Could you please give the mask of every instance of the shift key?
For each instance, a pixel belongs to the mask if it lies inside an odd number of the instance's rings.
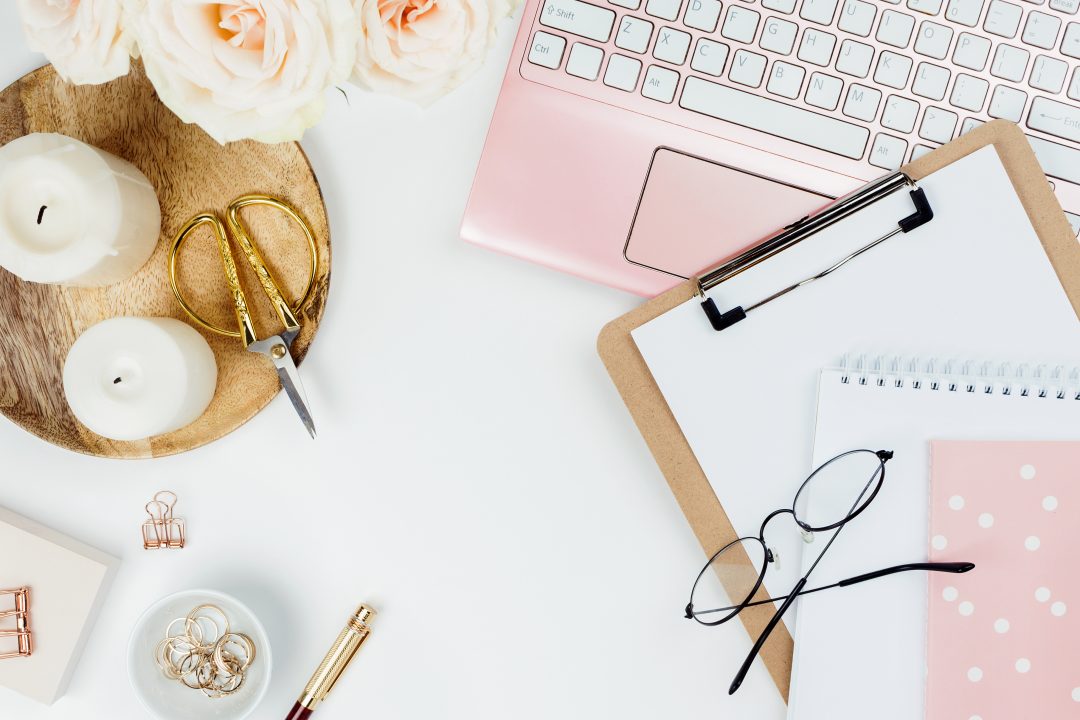
[[[1028,119],[1028,126],[1035,130],[1076,142],[1080,142],[1080,108],[1053,101],[1043,97],[1037,97],[1033,100]]]
[[[610,10],[577,0],[546,0],[540,20],[541,24],[600,42],[608,41],[614,24],[615,13]]]

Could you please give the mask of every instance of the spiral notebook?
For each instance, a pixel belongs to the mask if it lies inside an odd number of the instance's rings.
[[[930,451],[933,440],[1080,440],[1080,351],[1066,358],[1072,365],[989,362],[948,362],[894,358],[863,359],[820,374],[813,461],[816,465],[846,450],[859,447],[894,450],[882,490],[865,512],[845,528],[812,575],[814,586],[883,567],[928,559]],[[788,719],[793,720],[853,720],[867,717],[871,707],[875,720],[910,720],[923,717],[927,666],[927,574],[908,573],[852,587],[806,596],[799,601]],[[811,546],[803,555],[802,573],[817,556]],[[944,716],[925,714],[929,720]]]

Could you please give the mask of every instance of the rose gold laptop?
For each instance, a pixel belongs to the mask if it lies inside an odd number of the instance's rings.
[[[1021,123],[1075,228],[1080,221],[1080,0],[557,0],[528,0],[462,225],[465,240],[643,295],[654,295],[746,248],[787,223],[993,117]]]

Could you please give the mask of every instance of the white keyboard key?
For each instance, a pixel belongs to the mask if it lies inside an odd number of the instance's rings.
[[[645,97],[669,104],[673,99],[679,82],[679,74],[673,70],[652,64],[648,69],[642,84],[641,94]]]
[[[1008,86],[998,85],[994,91],[987,112],[992,118],[1001,118],[1017,122],[1021,119],[1027,99],[1027,93]]]
[[[1074,142],[1080,142],[1080,108],[1062,103],[1043,97],[1035,97],[1032,102],[1027,123],[1030,128]]]
[[[1031,12],[1028,16],[1022,36],[1022,41],[1027,44],[1046,49],[1053,49],[1056,45],[1062,22],[1058,17],[1040,12]]]
[[[990,40],[984,37],[962,32],[958,39],[956,48],[953,54],[953,62],[959,66],[981,72],[985,67],[992,44]]]
[[[729,50],[728,46],[702,37],[697,43],[691,62],[691,69],[718,77],[722,75]]]
[[[971,131],[984,124],[984,121],[976,118],[966,118],[963,122],[961,128],[960,135],[963,135]]]
[[[943,61],[947,56],[954,35],[952,28],[925,20],[919,28],[914,46],[915,52]]]
[[[620,48],[638,53],[644,53],[647,49],[653,32],[653,23],[630,15],[624,15],[621,20],[615,40],[615,45]]]
[[[804,32],[798,53],[798,58],[803,61],[822,66],[828,66],[832,55],[836,40],[835,36],[825,32],[808,27]]]
[[[916,70],[915,77],[912,87],[912,93],[935,100],[940,100],[944,97],[952,73],[946,68],[928,63],[922,61]]]
[[[1029,80],[1029,83],[1032,87],[1055,94],[1061,91],[1064,85],[1068,69],[1068,64],[1061,60],[1042,55],[1035,59]]]
[[[640,0],[609,0],[610,3],[630,10],[637,10],[640,6]]]
[[[601,49],[582,43],[574,43],[567,61],[566,70],[568,74],[589,80],[597,80],[604,53]]]
[[[796,0],[761,0],[762,6],[768,9],[787,14],[793,13],[796,4]]]
[[[673,64],[680,65],[685,62],[691,41],[691,35],[673,28],[661,27],[652,54],[658,59]]]
[[[618,54],[613,54],[609,59],[603,82],[606,85],[629,92],[634,92],[642,64],[639,60]]]
[[[912,150],[911,160],[914,161],[931,152],[935,148],[921,144],[916,144]]]
[[[909,133],[913,131],[920,107],[918,103],[910,99],[891,94],[886,101],[881,120],[881,124],[885,127],[903,133]]]
[[[692,76],[686,79],[680,105],[687,109],[758,130],[770,134],[854,159],[861,159],[870,133],[867,128],[711,82]]]
[[[1000,44],[995,52],[990,71],[994,76],[1015,82],[1022,81],[1026,71],[1030,53],[1026,50],[1007,45]]]
[[[950,0],[945,15],[948,20],[971,27],[975,27],[978,23],[983,7],[985,0]]]
[[[889,51],[883,51],[880,55],[874,77],[874,82],[902,90],[907,84],[913,62],[909,57]]]
[[[576,0],[546,0],[540,19],[541,24],[600,42],[608,42],[615,19],[614,11]]]
[[[720,0],[690,0],[683,22],[689,27],[711,33],[715,31],[722,6]]]
[[[729,78],[733,82],[755,88],[760,86],[767,62],[766,57],[740,48],[734,55],[729,73]]]
[[[1072,79],[1067,94],[1069,98],[1080,101],[1080,66],[1073,71]]]
[[[860,0],[846,0],[842,8],[838,25],[840,30],[864,37],[869,37],[877,11],[876,6],[871,3]]]
[[[566,43],[564,38],[540,31],[534,34],[528,57],[530,63],[555,70],[560,66]]]
[[[940,108],[931,106],[927,108],[924,114],[922,123],[919,129],[919,136],[932,142],[945,143],[951,139],[958,120],[958,114]]]
[[[846,38],[841,44],[835,65],[837,71],[860,78],[865,78],[869,72],[874,56],[874,48],[869,46]]]
[[[672,21],[677,20],[681,6],[681,0],[647,0],[646,9],[646,13],[667,20]]]
[[[1071,14],[1076,14],[1080,6],[1080,0],[1050,0],[1049,6],[1052,9]]]
[[[745,43],[751,43],[755,37],[760,17],[759,13],[742,6],[732,5],[729,9],[724,21],[721,33],[723,37]]]
[[[798,30],[798,26],[794,23],[774,17],[770,17],[765,22],[759,44],[764,49],[784,55],[790,54],[793,48]]]
[[[794,65],[776,60],[773,64],[766,87],[769,92],[790,99],[797,99],[800,94],[805,73],[804,69],[800,66]]]
[[[1080,150],[1028,134],[1029,142],[1043,170],[1051,176],[1075,183],[1080,183]]]
[[[940,11],[943,0],[908,0],[907,6],[914,11],[931,15],[937,15]]]
[[[907,141],[880,132],[876,137],[869,153],[868,160],[871,165],[890,170],[897,170],[903,164],[908,145]]]
[[[800,18],[823,25],[830,25],[834,16],[837,4],[837,0],[803,0],[802,6],[800,10]]]
[[[891,10],[884,10],[876,36],[877,41],[901,48],[905,48],[910,40],[915,21],[912,16]]]
[[[984,79],[961,73],[954,84],[952,93],[950,97],[950,104],[974,112],[979,112],[982,108],[989,90],[989,82]]]
[[[851,117],[869,122],[873,121],[876,116],[881,99],[881,92],[876,89],[856,84],[852,84],[849,88],[844,102],[843,113]]]
[[[1066,30],[1061,46],[1061,51],[1064,55],[1075,58],[1080,58],[1080,23],[1069,23]]]
[[[983,28],[989,33],[1003,37],[1010,38],[1015,37],[1018,30],[1023,11],[1020,6],[1001,0],[991,0]]]
[[[844,83],[838,78],[815,71],[811,76],[804,99],[809,105],[832,111],[837,107]]]

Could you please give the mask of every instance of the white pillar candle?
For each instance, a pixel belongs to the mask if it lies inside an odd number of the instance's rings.
[[[0,148],[0,265],[26,281],[79,286],[101,286],[123,281],[141,268],[155,249],[160,232],[160,208],[153,186],[135,166],[116,156],[60,134],[36,133],[17,138]]]
[[[188,324],[169,318],[122,317],[106,320],[86,330],[76,341],[69,352],[64,366],[63,381],[65,396],[75,416],[94,433],[116,440],[138,440],[174,431],[195,421],[205,410],[213,398],[216,386],[217,368],[213,353],[205,339]]]

